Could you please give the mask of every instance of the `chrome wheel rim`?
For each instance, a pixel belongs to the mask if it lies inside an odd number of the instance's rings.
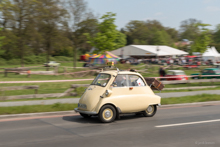
[[[113,111],[110,109],[108,108],[104,110],[102,114],[103,118],[106,120],[111,120],[113,116]]]
[[[150,107],[149,105],[146,111],[147,114],[152,114],[154,111],[154,106],[150,105]]]

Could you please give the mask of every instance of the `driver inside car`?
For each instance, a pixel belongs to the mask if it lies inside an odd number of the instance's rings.
[[[127,84],[126,77],[123,75],[118,75],[113,83],[114,87],[120,87],[129,86]]]

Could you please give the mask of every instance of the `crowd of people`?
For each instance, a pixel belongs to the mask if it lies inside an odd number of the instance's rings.
[[[145,59],[143,58],[139,59],[131,58],[125,59],[121,59],[120,62],[121,64],[128,63],[134,65],[138,65],[140,63],[152,64],[167,65],[199,65],[197,66],[202,65],[212,65],[214,64],[212,60],[209,60],[205,61],[200,57],[187,57],[181,56],[183,57],[175,57],[177,58],[169,57],[165,57],[151,58]]]

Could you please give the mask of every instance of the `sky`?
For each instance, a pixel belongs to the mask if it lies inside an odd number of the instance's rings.
[[[208,28],[211,29],[215,29],[216,25],[220,23],[220,0],[87,0],[88,6],[93,12],[99,16],[101,16],[107,12],[112,12],[117,14],[115,23],[118,27],[118,29],[125,27],[128,22],[132,20],[144,20],[142,21],[151,20],[157,20],[162,23],[163,26],[178,29],[182,21],[191,18],[203,21],[201,22],[213,25]]]

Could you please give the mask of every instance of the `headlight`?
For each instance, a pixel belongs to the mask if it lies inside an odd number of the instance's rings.
[[[78,108],[81,108],[86,109],[88,107],[84,104],[82,104],[78,103]]]

